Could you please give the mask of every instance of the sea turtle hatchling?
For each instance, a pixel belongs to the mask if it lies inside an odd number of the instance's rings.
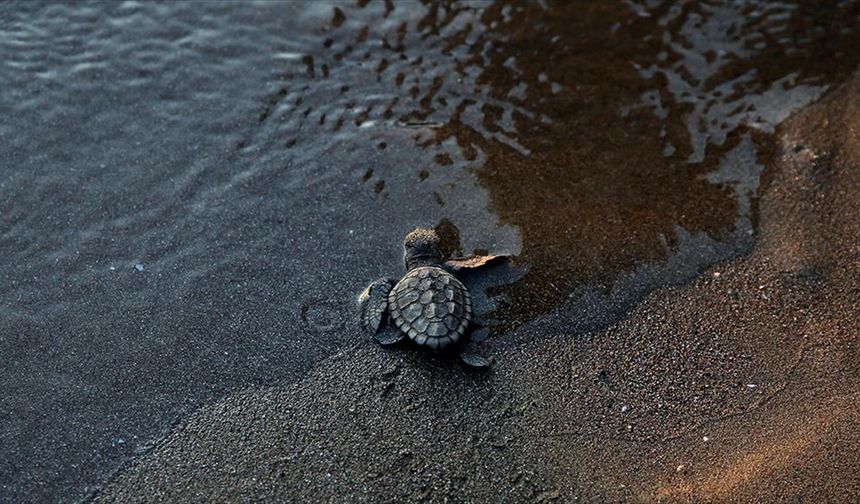
[[[360,296],[362,326],[381,344],[388,345],[400,341],[407,337],[418,344],[438,350],[444,349],[460,343],[460,356],[465,364],[475,367],[485,367],[490,364],[489,360],[465,349],[462,343],[473,317],[471,296],[466,286],[449,271],[456,269],[443,262],[443,256],[439,248],[439,239],[434,229],[418,228],[407,235],[404,241],[406,274],[398,281],[390,278],[382,278],[374,281]]]

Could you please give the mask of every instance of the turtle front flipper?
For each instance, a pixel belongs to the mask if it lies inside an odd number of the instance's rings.
[[[371,283],[359,296],[359,304],[361,311],[361,323],[366,332],[370,335],[374,335],[378,332],[384,318],[388,310],[388,295],[395,283],[395,280],[390,278],[381,278]]]
[[[489,265],[512,260],[510,255],[503,254],[501,255],[475,255],[468,257],[450,259],[443,264],[443,267],[450,272],[455,273],[466,270],[478,269]]]

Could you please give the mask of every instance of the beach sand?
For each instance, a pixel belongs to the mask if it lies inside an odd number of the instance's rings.
[[[419,351],[382,349],[369,341],[320,362],[302,380],[282,386],[243,389],[188,416],[149,452],[132,462],[93,498],[97,502],[168,502],[278,500],[295,502],[392,501],[628,502],[851,502],[860,497],[857,454],[860,449],[860,302],[860,74],[781,124],[778,134],[779,145],[760,191],[758,239],[749,255],[712,266],[687,285],[656,290],[619,322],[602,331],[572,335],[562,317],[552,312],[542,317],[539,336],[532,322],[517,328],[516,344],[496,347],[496,363],[488,373],[473,373]]]

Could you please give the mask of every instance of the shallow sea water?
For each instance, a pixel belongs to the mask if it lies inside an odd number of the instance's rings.
[[[566,321],[571,337],[612,323],[654,288],[686,282],[707,265],[744,253],[755,240],[756,194],[767,174],[772,132],[780,121],[846,77],[857,64],[859,2],[533,2],[251,2],[0,4],[0,374],[0,501],[79,501],[167,431],[183,415],[235,388],[297,379],[321,359],[363,342],[354,323],[354,297],[370,279],[401,272],[401,238],[416,225],[438,225],[459,237],[456,252],[509,252],[527,272],[517,284],[493,288],[501,324],[487,346],[509,345],[540,335],[544,324]]]

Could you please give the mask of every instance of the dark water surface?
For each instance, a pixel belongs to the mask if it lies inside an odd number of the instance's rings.
[[[770,155],[772,130],[787,114],[816,99],[856,67],[860,2],[533,2],[396,3],[383,1],[230,4],[218,2],[150,3],[0,4],[0,399],[0,501],[74,501],[85,497],[130,458],[143,452],[185,413],[238,387],[297,379],[321,359],[362,342],[353,324],[353,299],[370,278],[401,272],[400,240],[412,227],[446,221],[461,234],[463,249],[514,252],[530,272],[514,287],[500,290],[508,300],[497,316],[516,332],[498,331],[490,344],[502,345],[540,334],[546,320],[567,322],[571,336],[613,322],[645,294],[660,286],[685,282],[709,264],[745,252],[754,240],[756,195]]]

